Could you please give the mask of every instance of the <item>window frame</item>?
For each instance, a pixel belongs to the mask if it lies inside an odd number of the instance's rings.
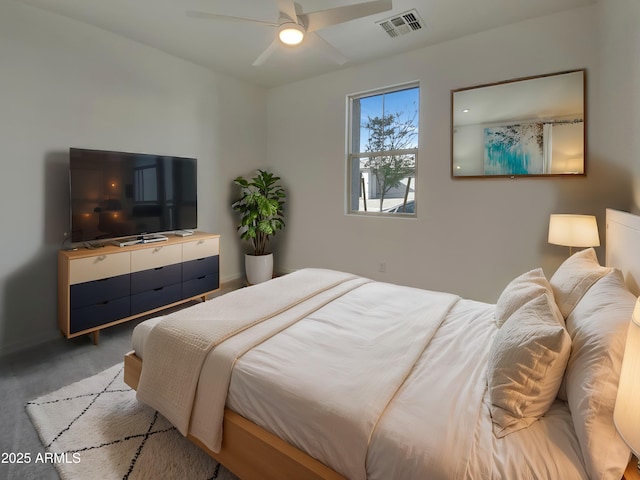
[[[418,177],[418,158],[420,130],[420,81],[415,81],[409,82],[351,94],[346,96],[346,156],[345,167],[346,171],[345,200],[345,214],[349,215],[379,218],[398,218],[413,219],[417,218],[417,203],[418,193],[415,185]],[[353,127],[354,117],[354,102],[363,98],[393,93],[414,88],[418,89],[417,119],[418,133],[416,137],[417,146],[413,148],[370,152],[354,152],[354,141],[360,142],[359,131],[356,140]],[[413,182],[414,196],[413,194],[414,209],[413,213],[357,210],[352,209],[354,198],[360,198],[360,175],[361,170],[360,163],[363,158],[386,156],[393,155],[412,155],[414,159]],[[356,159],[358,164],[356,177],[353,164]],[[360,129],[362,118],[358,111],[358,124]],[[357,197],[353,196],[354,189],[358,191]]]

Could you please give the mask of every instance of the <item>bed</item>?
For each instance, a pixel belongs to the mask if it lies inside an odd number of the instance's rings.
[[[607,209],[607,266],[600,265],[593,249],[582,250],[566,260],[549,279],[539,267],[521,274],[506,286],[495,304],[481,303],[454,295],[376,282],[347,273],[321,269],[304,269],[138,325],[133,333],[133,351],[125,356],[125,381],[137,390],[138,399],[159,410],[184,434],[241,478],[460,479],[482,478],[621,479],[631,453],[614,429],[612,415],[627,329],[636,300],[635,281],[640,273],[632,246],[640,241],[640,217]]]

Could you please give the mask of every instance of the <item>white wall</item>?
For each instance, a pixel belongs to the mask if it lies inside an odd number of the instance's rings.
[[[0,2],[0,203],[2,233],[0,240],[0,354],[57,336],[56,256],[68,227],[68,148],[79,147],[198,157],[199,229],[221,234],[221,273],[223,281],[240,276],[239,248],[230,208],[232,179],[263,164],[265,160],[266,124],[266,93],[263,89],[217,74],[123,38],[10,0]]]
[[[608,7],[602,4],[527,21],[397,56],[268,91],[268,159],[285,179],[290,190],[287,230],[278,241],[277,264],[283,271],[311,265],[336,268],[387,281],[458,293],[466,297],[492,302],[510,279],[529,269],[541,266],[551,275],[569,250],[548,244],[546,239],[549,213],[586,213],[598,215],[602,237],[605,207],[627,208],[629,184],[622,165],[612,169],[605,163],[598,141],[616,134],[616,118],[613,114],[604,122],[589,121],[602,115],[602,102],[597,101],[600,92],[610,93],[597,83],[600,46],[599,17]],[[450,179],[450,90],[479,84],[586,67],[587,71],[589,149],[588,176],[577,178],[479,179]],[[345,99],[350,93],[418,80],[421,86],[420,143],[417,186],[418,219],[364,218],[344,215],[345,179]],[[386,273],[378,272],[379,262],[386,262]],[[623,5],[617,15],[625,15]],[[632,90],[630,85],[620,95]]]
[[[598,19],[597,30],[599,35],[598,54],[598,71],[594,87],[598,92],[596,114],[592,115],[593,130],[589,139],[593,156],[597,159],[600,171],[603,175],[613,173],[618,180],[614,194],[618,204],[635,213],[640,213],[640,37],[640,2],[636,0],[600,0],[598,7]],[[593,194],[604,197],[601,186],[597,185]]]
[[[225,281],[241,275],[241,249],[229,210],[231,179],[259,167],[273,168],[282,175],[290,191],[286,229],[274,239],[279,268],[286,270],[312,265],[349,270],[379,279],[454,292],[492,302],[506,282],[524,270],[541,265],[550,274],[567,252],[545,242],[549,213],[568,212],[597,213],[604,236],[604,207],[640,210],[640,50],[640,3],[635,0],[602,0],[594,6],[517,24],[268,91],[205,70],[145,46],[9,0],[0,3],[0,213],[1,236],[0,277],[0,354],[59,336],[56,329],[56,256],[67,222],[68,197],[66,171],[68,148],[74,146],[196,156],[199,160],[200,229],[222,233],[222,276]],[[449,179],[450,89],[575,68],[587,68],[588,96],[588,174],[585,179],[453,180]],[[344,214],[345,162],[345,99],[347,94],[419,79],[422,89],[418,220],[352,218]],[[378,273],[378,262],[386,262],[387,273]]]

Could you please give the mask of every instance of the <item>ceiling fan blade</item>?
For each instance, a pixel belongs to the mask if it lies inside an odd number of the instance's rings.
[[[239,17],[196,11],[186,11],[186,15],[192,18],[211,19],[244,23],[250,23],[263,25],[268,26],[277,27],[280,25],[277,23],[269,22],[258,20]]]
[[[255,66],[260,66],[265,63],[269,56],[271,56],[274,52],[279,46],[280,42],[277,36],[272,42],[255,60],[252,65]]]
[[[323,55],[327,57],[339,65],[345,64],[348,60],[341,52],[319,35],[316,33],[309,33],[306,38],[313,47],[321,51]]]
[[[387,11],[393,9],[392,0],[378,0],[368,2],[350,5],[299,15],[309,33],[326,27],[346,22],[352,20]]]
[[[293,22],[297,23],[297,15],[294,2],[293,0],[278,0],[278,8],[281,14],[286,15]]]

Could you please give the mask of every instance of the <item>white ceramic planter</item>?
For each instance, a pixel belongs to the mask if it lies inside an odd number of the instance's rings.
[[[245,254],[245,268],[248,284],[256,284],[264,282],[271,279],[273,276],[273,253],[257,256]]]

